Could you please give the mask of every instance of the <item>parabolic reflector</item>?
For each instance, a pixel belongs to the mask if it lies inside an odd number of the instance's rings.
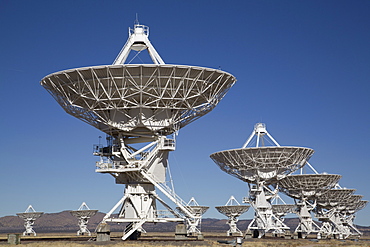
[[[240,179],[249,183],[254,183],[257,181],[266,181],[266,184],[272,183],[276,180],[280,179],[302,167],[315,151],[313,149],[302,147],[289,147],[280,146],[276,147],[267,147],[249,148],[233,149],[214,153],[210,156],[219,167],[224,171]]]
[[[17,213],[17,216],[23,219],[36,219],[42,216],[43,214],[43,212],[27,212],[23,213]]]
[[[280,215],[284,215],[289,213],[293,213],[295,208],[297,208],[298,207],[294,204],[272,204],[272,210],[274,214]]]
[[[185,208],[194,214],[200,216],[204,214],[209,208],[208,206],[189,205],[187,205],[183,207],[185,207]],[[182,208],[177,207],[177,210],[182,213],[185,213],[180,209]]]
[[[110,65],[79,68],[57,72],[44,77],[41,81],[41,85],[53,96],[66,112],[111,135],[120,132],[130,132],[130,135],[141,134],[152,135],[158,133],[167,135],[172,133],[209,112],[216,106],[236,80],[231,74],[219,70],[201,67],[180,65],[156,64],[143,64],[139,65],[124,64],[120,65]]]
[[[341,177],[341,175],[333,174],[301,174],[297,175],[290,175],[278,181],[278,185],[280,186],[281,191],[294,198],[299,198],[306,197],[310,198],[318,196],[326,192],[324,189],[330,189],[334,187]]]
[[[336,206],[340,204],[340,202],[344,201],[350,197],[355,191],[355,189],[330,189],[328,190],[323,192],[321,196],[317,198],[317,203],[320,207],[324,208],[329,209]]]
[[[350,205],[349,210],[351,210],[355,212],[356,212],[362,209],[367,205],[368,201],[364,200],[360,200],[362,201],[359,201],[355,203],[351,204],[351,207]]]
[[[237,217],[246,212],[247,212],[250,207],[250,205],[230,205],[228,206],[216,206],[217,211],[229,217],[231,216],[235,216]]]
[[[70,211],[71,215],[78,218],[85,217],[91,217],[95,215],[98,211],[99,210],[76,210],[74,211]]]

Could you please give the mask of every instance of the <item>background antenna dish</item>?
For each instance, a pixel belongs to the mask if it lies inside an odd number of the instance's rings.
[[[215,207],[217,211],[224,215],[228,217],[228,219],[227,224],[228,224],[230,228],[227,232],[227,235],[230,236],[238,235],[241,236],[242,232],[238,229],[237,225],[238,219],[239,216],[244,213],[247,212],[250,207],[250,205],[240,205],[238,201],[236,200],[234,196],[231,196],[227,203],[223,206],[219,206]]]
[[[300,199],[307,198],[313,198],[321,195],[325,191],[322,189],[329,189],[334,187],[337,183],[341,177],[341,175],[331,174],[300,174],[298,175],[291,175],[284,178],[278,181],[281,190],[288,195],[294,198]]]
[[[84,201],[79,208],[78,210],[74,211],[70,211],[71,215],[79,219],[79,225],[80,229],[77,231],[77,235],[83,235],[87,234],[90,236],[91,236],[91,232],[88,230],[87,226],[89,218],[90,218],[95,215],[98,211],[99,210],[90,210],[86,203]]]
[[[33,228],[33,227],[35,220],[42,216],[43,212],[36,212],[32,206],[30,204],[24,213],[17,213],[17,217],[18,216],[23,219],[24,219],[25,223],[24,224],[26,230],[23,232],[23,236],[29,235],[33,234],[35,236],[37,235]]]

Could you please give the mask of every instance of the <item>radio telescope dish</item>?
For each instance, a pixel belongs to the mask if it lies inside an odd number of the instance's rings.
[[[98,145],[94,146],[94,155],[99,156],[100,160],[97,164],[96,172],[111,174],[115,179],[117,184],[125,184],[126,188],[122,197],[114,207],[107,213],[102,222],[128,223],[123,236],[123,240],[137,238],[142,230],[142,225],[146,222],[183,222],[185,219],[156,193],[155,189],[159,190],[175,204],[185,216],[188,226],[188,233],[192,233],[196,228],[205,209],[201,207],[190,207],[167,185],[168,161],[169,152],[175,150],[175,140],[174,135],[183,127],[212,111],[237,80],[234,76],[221,70],[195,66],[165,64],[149,40],[149,28],[136,22],[133,29],[129,28],[129,38],[112,65],[106,65],[72,69],[61,71],[48,75],[41,80],[41,84],[55,99],[67,113],[91,125],[107,134],[107,146]],[[131,50],[140,52],[147,50],[154,64],[124,64]],[[157,209],[157,202],[161,203],[173,217],[161,215]],[[117,209],[119,217],[112,217]]]
[[[220,206],[214,207],[218,210],[217,211],[224,215],[228,217],[228,219],[227,224],[228,224],[230,228],[227,232],[228,237],[229,236],[238,235],[242,235],[242,233],[237,227],[238,217],[242,214],[246,212],[247,212],[250,207],[250,205],[240,205],[238,201],[236,200],[234,196],[231,196],[230,198],[224,206]]]
[[[250,207],[250,205],[230,205],[226,206],[226,205],[224,206],[219,206],[215,207],[220,213],[225,215],[226,216],[230,217],[231,216],[235,216],[239,217],[242,214],[246,212],[247,212]]]
[[[279,235],[285,234],[289,227],[285,225],[279,217],[273,213],[271,202],[272,198],[277,197],[278,190],[268,188],[268,186],[283,178],[304,166],[314,152],[313,149],[302,147],[296,147],[280,146],[272,136],[267,131],[265,124],[261,123],[257,123],[254,127],[254,129],[242,148],[238,149],[234,149],[217,152],[210,155],[211,159],[224,171],[229,174],[253,185],[249,185],[249,198],[244,201],[250,203],[255,211],[255,217],[249,225],[247,230],[246,237],[254,236],[261,238],[268,231],[273,230],[274,234]]]
[[[87,226],[89,218],[90,218],[95,215],[98,211],[99,210],[91,210],[87,205],[84,201],[79,208],[78,210],[74,211],[70,211],[71,215],[79,219],[79,225],[80,229],[77,232],[77,236],[87,234],[90,236],[91,236],[91,232],[88,230]]]
[[[290,175],[278,181],[279,186],[283,192],[292,197],[297,199],[308,198],[312,198],[320,195],[325,191],[322,189],[329,189],[334,187],[337,183],[341,177],[341,175],[331,174],[301,174],[297,175]]]
[[[350,210],[356,212],[363,209],[364,208],[365,208],[368,203],[368,201],[362,200],[356,203],[354,203],[353,207],[350,207]]]
[[[317,205],[323,208],[330,209],[334,207],[339,205],[342,202],[346,201],[355,191],[355,189],[330,189],[326,191],[324,191],[317,199]]]
[[[196,227],[201,223],[201,219],[202,215],[210,208],[207,206],[200,206],[197,202],[193,196],[188,203],[183,208],[179,207],[175,208],[182,214],[185,215],[187,214],[185,210],[187,210],[192,213],[195,217],[191,218],[186,218],[188,226],[188,234],[193,235],[199,234],[201,233],[199,229]]]
[[[262,180],[267,184],[271,184],[302,167],[314,152],[313,149],[301,147],[284,147],[280,146],[278,147],[269,147],[247,148],[235,149],[223,151],[211,154],[211,157],[218,166],[224,171],[248,183],[255,183]]]
[[[344,213],[348,214],[352,214],[356,212],[358,207],[358,205],[359,205],[363,204],[361,203],[360,202],[363,197],[363,195],[352,195],[347,198],[339,203],[340,210]]]
[[[219,70],[192,66],[162,64],[164,65],[146,64],[137,65],[125,64],[119,64],[72,69],[54,73],[42,79],[41,84],[57,101],[67,113],[89,124],[110,135],[116,135],[123,132],[126,136],[148,135],[169,135],[211,111],[220,101],[236,80],[231,74]]]
[[[25,230],[23,233],[23,236],[34,234],[32,235],[36,236],[37,235],[33,228],[34,223],[36,219],[37,219],[43,215],[43,212],[36,212],[32,206],[30,204],[24,213],[17,213],[17,216],[23,219],[24,219],[25,223],[24,222]]]

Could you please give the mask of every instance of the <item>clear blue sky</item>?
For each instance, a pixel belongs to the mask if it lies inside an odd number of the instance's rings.
[[[248,185],[221,171],[208,156],[213,152],[241,147],[257,122],[264,122],[270,132],[280,144],[311,147],[316,151],[310,162],[320,172],[342,174],[341,185],[348,188],[355,188],[366,200],[370,200],[369,180],[370,166],[370,1],[313,0],[307,1],[142,1],[8,1],[0,0],[0,74],[1,128],[0,217],[23,212],[30,203],[37,210],[49,213],[75,209],[84,201],[92,208],[106,213],[122,195],[123,186],[115,184],[112,176],[95,173],[95,163],[98,159],[92,155],[92,146],[97,143],[101,132],[66,113],[38,82],[45,76],[64,69],[97,65],[111,64],[127,39],[127,29],[133,25],[137,12],[140,23],[150,27],[150,40],[166,63],[220,68],[235,75],[238,81],[214,111],[182,129],[177,139],[177,150],[171,154],[170,162],[177,193],[187,202],[193,195],[200,204],[212,207],[204,217],[223,218],[213,207],[225,204],[231,194],[239,200],[247,195]],[[370,206],[358,213],[355,223],[370,226]],[[252,218],[252,211],[241,218]]]

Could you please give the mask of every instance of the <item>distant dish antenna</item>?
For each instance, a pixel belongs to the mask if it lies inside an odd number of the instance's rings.
[[[83,235],[87,234],[87,235],[91,236],[91,232],[87,229],[88,220],[98,212],[98,210],[90,210],[90,209],[84,201],[79,208],[78,210],[74,211],[70,211],[71,214],[79,219],[79,223],[78,224],[80,229],[77,231],[77,235]]]
[[[193,196],[184,208],[189,211],[193,213],[196,217],[192,218],[187,217],[187,224],[188,228],[187,230],[188,234],[192,235],[196,235],[201,233],[200,229],[197,227],[201,225],[201,221],[202,215],[210,208],[207,206],[200,206],[197,202]],[[186,216],[186,211],[179,207],[177,207],[177,210],[181,213]]]
[[[231,196],[227,202],[224,206],[219,206],[215,207],[220,213],[228,217],[228,219],[227,224],[228,224],[230,228],[227,232],[228,237],[229,236],[241,236],[243,235],[241,231],[237,228],[238,217],[242,214],[246,212],[247,212],[250,207],[249,205],[240,205],[238,201],[236,200],[234,196]]]
[[[32,235],[36,236],[36,232],[34,231],[33,227],[35,220],[42,216],[43,212],[36,212],[32,206],[30,204],[24,213],[17,213],[17,217],[18,216],[23,219],[24,219],[25,223],[24,224],[26,230],[23,232],[23,236],[29,235],[34,234]]]

